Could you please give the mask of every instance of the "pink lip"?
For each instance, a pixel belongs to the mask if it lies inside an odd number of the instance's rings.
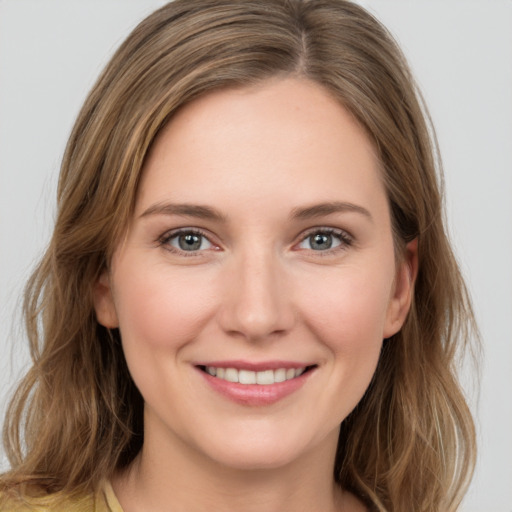
[[[283,382],[267,385],[252,384],[248,385],[230,382],[210,375],[198,367],[196,367],[198,371],[213,390],[232,401],[239,404],[249,406],[264,406],[273,404],[299,390],[306,382],[314,371],[314,369],[310,370],[295,378]],[[262,371],[267,369],[288,368],[300,368],[308,365],[286,362],[288,363],[280,362],[250,363],[238,361],[231,361],[227,362],[209,362],[207,366],[242,369],[254,371]]]
[[[281,368],[289,369],[292,368],[296,369],[314,365],[314,363],[308,363],[292,361],[283,361],[277,360],[257,362],[252,362],[241,360],[226,360],[222,361],[208,361],[195,363],[196,366],[207,366],[219,368],[234,368],[238,370],[260,371],[269,370],[275,370]]]

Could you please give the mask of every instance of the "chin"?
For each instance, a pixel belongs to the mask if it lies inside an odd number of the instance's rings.
[[[215,439],[210,437],[210,445],[200,448],[202,452],[208,455],[210,459],[223,466],[234,469],[246,471],[257,470],[270,470],[284,467],[307,458],[308,454],[319,449],[327,442],[331,453],[336,449],[337,433],[320,442],[313,439],[306,439],[302,436],[296,436],[292,431],[278,432],[261,431],[257,432],[240,430],[238,436],[233,435]]]
[[[243,471],[271,470],[281,468],[287,466],[300,457],[296,452],[284,450],[253,448],[242,447],[236,450],[231,449],[223,451],[221,454],[215,454],[214,459],[216,463],[231,469]]]

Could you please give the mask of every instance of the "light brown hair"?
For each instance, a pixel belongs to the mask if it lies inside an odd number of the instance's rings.
[[[419,269],[412,308],[401,331],[384,343],[377,371],[362,401],[342,424],[334,479],[381,512],[455,511],[470,480],[475,460],[475,438],[473,422],[455,373],[461,351],[469,344],[473,318],[468,296],[444,229],[440,164],[425,108],[401,52],[385,28],[361,7],[344,0],[175,0],[140,23],[115,54],[88,97],[78,117],[64,155],[58,189],[58,212],[53,236],[44,257],[28,283],[25,299],[25,316],[33,364],[12,400],[4,428],[4,443],[13,469],[0,477],[0,490],[15,490],[31,484],[46,492],[70,494],[95,490],[101,481],[132,461],[143,443],[142,399],[127,370],[117,330],[107,330],[96,322],[93,306],[93,286],[106,266],[130,219],[145,158],[155,138],[177,110],[198,97],[219,88],[248,86],[276,76],[298,76],[314,81],[330,91],[359,121],[376,147],[390,204],[397,254],[414,238],[419,241]]]

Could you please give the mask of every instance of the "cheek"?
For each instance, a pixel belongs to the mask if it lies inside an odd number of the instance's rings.
[[[164,350],[171,348],[178,349],[196,336],[208,320],[214,294],[205,284],[209,281],[207,277],[185,272],[172,274],[167,268],[158,267],[144,273],[127,273],[117,281],[123,283],[122,288],[115,290],[117,312],[119,318],[120,328],[126,350],[133,344],[137,349]]]
[[[324,278],[322,288],[309,287],[314,291],[307,293],[303,291],[300,295],[302,299],[302,310],[311,327],[324,333],[325,340],[329,342],[333,351],[343,351],[352,348],[356,349],[362,345],[376,341],[382,342],[387,309],[389,304],[392,283],[390,278],[359,271],[358,269],[344,268],[338,273],[332,273],[329,280]]]
[[[360,400],[370,382],[376,368],[382,345],[386,315],[392,283],[388,277],[360,271],[355,268],[346,268],[335,277],[327,281],[321,292],[317,289],[315,293],[303,294],[302,310],[310,331],[321,341],[331,355],[333,383],[348,400],[344,405],[348,409],[342,411],[343,417]]]
[[[183,377],[180,373],[182,365],[175,364],[183,358],[186,351],[185,347],[196,337],[208,320],[212,302],[212,291],[204,286],[203,278],[182,273],[170,272],[167,266],[157,265],[142,272],[122,272],[124,268],[120,265],[117,283],[121,284],[114,292],[124,354],[130,373],[146,402],[157,406],[162,397],[168,397],[168,404],[175,403],[176,397],[169,397],[169,390],[182,388]]]
[[[321,294],[314,294],[304,307],[310,312],[307,318],[308,328],[328,351],[326,369],[329,375],[325,392],[319,399],[319,406],[331,411],[332,425],[336,425],[343,421],[359,403],[371,382],[379,360],[383,339],[383,328],[387,304],[388,287],[369,282],[365,279],[358,279],[357,274],[353,273],[343,281],[344,286],[339,282],[334,282]]]

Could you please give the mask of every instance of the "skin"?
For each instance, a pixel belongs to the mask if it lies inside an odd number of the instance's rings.
[[[108,327],[119,327],[130,371],[145,400],[145,439],[143,449],[131,467],[112,481],[124,511],[159,510],[195,511],[218,510],[269,511],[366,510],[355,497],[338,489],[331,477],[340,424],[361,399],[375,370],[383,340],[400,330],[409,309],[417,263],[415,243],[409,244],[402,258],[396,258],[387,199],[376,154],[366,134],[347,111],[320,86],[303,79],[286,78],[243,89],[222,90],[203,97],[181,110],[159,136],[145,166],[133,218],[124,240],[117,248],[109,269],[96,284],[95,304],[98,321]],[[297,361],[316,366],[298,390],[272,404],[255,406],[236,403],[212,389],[196,366],[198,362],[223,360],[266,361]],[[192,228],[201,234],[199,250],[184,252],[174,230]],[[218,216],[204,217],[204,210],[175,211],[169,204],[197,205],[214,209]],[[314,233],[326,236],[332,248],[314,246]],[[328,203],[332,208],[310,208]]]

